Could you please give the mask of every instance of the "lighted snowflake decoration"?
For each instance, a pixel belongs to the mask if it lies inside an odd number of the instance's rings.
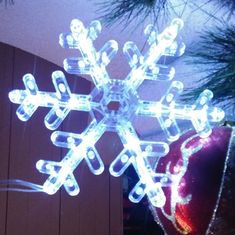
[[[84,27],[81,21],[74,19],[71,23],[71,33],[60,34],[60,45],[65,48],[78,49],[81,53],[81,57],[65,59],[64,66],[66,71],[73,74],[86,74],[90,75],[95,85],[94,90],[88,95],[72,94],[65,77],[61,71],[56,71],[51,75],[56,92],[43,92],[38,89],[34,77],[30,74],[26,74],[23,78],[25,90],[14,90],[9,93],[10,100],[21,105],[17,110],[18,117],[23,121],[27,121],[39,106],[51,108],[45,119],[45,126],[52,130],[56,130],[71,111],[82,111],[90,113],[92,120],[86,129],[80,134],[58,131],[53,132],[51,139],[56,146],[70,149],[60,162],[39,160],[36,165],[37,169],[42,173],[49,174],[48,178],[42,187],[45,193],[54,194],[63,186],[70,196],[79,194],[79,187],[73,173],[84,158],[92,173],[97,175],[102,173],[104,169],[103,161],[95,147],[96,143],[106,131],[117,132],[123,145],[123,149],[110,165],[109,171],[114,176],[119,176],[132,164],[140,180],[129,194],[130,201],[138,202],[146,195],[153,206],[162,207],[165,203],[165,196],[162,188],[171,185],[172,177],[169,172],[159,173],[153,170],[148,159],[150,156],[159,159],[167,154],[169,150],[168,143],[156,141],[143,141],[139,139],[132,123],[133,117],[138,116],[154,117],[159,123],[169,142],[177,140],[181,134],[176,119],[191,121],[194,128],[201,137],[207,137],[211,132],[211,122],[219,122],[224,116],[223,111],[217,108],[209,107],[208,103],[212,97],[212,91],[206,90],[202,93],[194,105],[184,105],[175,103],[176,98],[183,89],[183,84],[177,80],[173,82],[164,96],[158,101],[141,100],[138,95],[137,90],[144,80],[148,79],[155,80],[171,80],[174,76],[174,69],[166,69],[165,65],[157,64],[162,55],[172,55],[180,52],[176,48],[177,44],[175,40],[178,32],[183,26],[182,20],[174,19],[170,25],[161,34],[157,34],[152,25],[146,27],[145,34],[148,38],[149,48],[144,56],[133,42],[128,42],[124,45],[123,50],[131,69],[126,78],[122,80],[111,79],[105,68],[116,54],[118,49],[117,43],[111,40],[106,43],[101,50],[97,52],[93,45],[93,41],[97,38],[101,28],[99,21],[93,21],[88,28]]]

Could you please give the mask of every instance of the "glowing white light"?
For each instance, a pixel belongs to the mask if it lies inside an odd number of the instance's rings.
[[[81,191],[72,173],[84,159],[91,172],[97,175],[102,173],[104,169],[104,164],[94,145],[106,131],[116,132],[120,138],[124,147],[111,164],[109,170],[112,175],[118,177],[127,169],[129,165],[133,165],[140,180],[129,194],[130,201],[139,202],[146,194],[153,206],[163,207],[166,200],[162,187],[168,187],[171,183],[169,172],[162,173],[154,172],[147,157],[154,157],[157,161],[168,153],[169,149],[168,143],[153,141],[140,141],[131,121],[133,117],[139,115],[156,118],[169,141],[176,141],[182,133],[177,123],[177,119],[191,121],[199,136],[206,137],[211,133],[210,122],[219,122],[224,116],[223,110],[208,106],[212,96],[212,92],[208,90],[204,91],[193,105],[187,105],[177,104],[176,99],[183,89],[183,84],[177,81],[173,82],[164,96],[158,101],[151,101],[141,100],[137,94],[137,90],[144,80],[149,79],[156,81],[169,80],[173,79],[175,72],[175,68],[170,68],[165,65],[157,64],[160,58],[165,54],[173,56],[176,52],[181,54],[185,47],[181,45],[181,52],[177,51],[177,44],[175,40],[179,30],[184,26],[181,19],[174,19],[171,24],[161,34],[157,33],[152,25],[148,26],[144,32],[148,39],[149,50],[143,55],[133,42],[124,43],[123,51],[131,69],[126,78],[122,80],[110,79],[106,67],[117,53],[118,45],[113,39],[109,41],[97,52],[94,46],[93,42],[101,31],[101,24],[97,21],[93,21],[87,29],[80,20],[74,19],[71,23],[71,33],[61,34],[59,40],[60,45],[65,48],[78,49],[81,53],[81,57],[67,58],[64,62],[64,68],[68,73],[77,74],[86,74],[90,75],[95,86],[94,90],[88,95],[72,94],[64,74],[60,71],[53,72],[52,79],[56,92],[40,92],[34,78],[31,74],[26,74],[23,78],[25,90],[14,90],[9,93],[9,97],[12,102],[20,104],[17,110],[17,115],[21,120],[26,121],[31,117],[38,107],[49,107],[50,111],[45,118],[46,127],[53,130],[57,129],[70,112],[75,110],[89,112],[93,119],[86,129],[80,134],[59,131],[55,131],[51,137],[53,144],[59,147],[68,148],[68,152],[60,162],[56,162],[41,160],[37,162],[36,167],[40,172],[50,175],[43,186],[43,191],[49,194],[54,194],[63,186],[70,196],[75,196]],[[110,110],[109,104],[118,103],[120,107],[116,110]]]

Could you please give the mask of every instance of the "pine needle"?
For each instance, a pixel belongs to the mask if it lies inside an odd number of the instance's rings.
[[[14,0],[0,0],[0,4],[4,2],[6,7],[8,5],[13,5],[14,4]]]
[[[214,103],[222,103],[225,109],[231,107],[235,108],[235,25],[229,25],[223,22],[222,24],[210,30],[206,31],[202,33],[200,41],[196,44],[192,46],[189,50],[186,50],[186,55],[192,64],[197,67],[198,73],[202,72],[205,73],[199,81],[200,86],[187,89],[183,95],[183,100],[187,101],[196,99],[202,91],[206,89],[210,89],[214,93],[214,97],[213,99]]]
[[[133,21],[139,19],[140,22],[147,18],[149,15],[153,15],[155,20],[157,20],[160,15],[165,15],[167,11],[168,7],[168,0],[106,0],[98,4],[99,5],[98,14],[102,15],[100,17],[104,24],[108,25],[108,26],[115,23],[124,23],[128,25]]]
[[[231,16],[233,13],[234,15],[235,9],[235,0],[210,0],[210,2],[214,2],[217,6],[221,8],[226,9],[227,13]]]

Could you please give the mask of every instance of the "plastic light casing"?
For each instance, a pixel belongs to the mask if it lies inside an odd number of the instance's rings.
[[[92,43],[98,36],[101,30],[101,25],[99,21],[93,21],[87,29],[79,19],[73,19],[70,26],[71,32],[60,35],[59,42],[62,47],[70,49],[76,49],[80,51],[81,56],[64,59],[64,69],[70,74],[85,74],[90,75],[95,86],[94,90],[88,95],[73,94],[62,71],[55,71],[52,75],[52,79],[56,92],[44,92],[39,90],[32,74],[26,74],[23,78],[25,90],[14,90],[9,93],[10,100],[14,103],[20,104],[17,110],[18,117],[23,121],[28,121],[38,107],[48,107],[50,111],[45,118],[45,126],[52,130],[56,130],[71,111],[80,111],[89,112],[93,119],[84,131],[80,134],[58,131],[53,132],[51,138],[54,145],[68,149],[67,153],[60,162],[41,160],[37,162],[36,167],[40,172],[50,175],[43,186],[43,191],[49,194],[54,194],[63,186],[70,196],[76,196],[80,190],[73,173],[81,161],[85,160],[91,172],[97,175],[101,174],[105,168],[101,157],[95,147],[96,143],[106,131],[117,132],[123,145],[123,149],[111,164],[109,170],[112,175],[118,177],[124,173],[128,166],[133,165],[140,180],[129,194],[130,201],[138,202],[146,195],[153,206],[160,207],[164,206],[166,199],[162,188],[171,185],[173,179],[169,172],[161,173],[155,172],[147,157],[154,157],[156,161],[167,154],[169,150],[169,143],[178,139],[182,133],[176,120],[189,120],[199,136],[205,138],[211,134],[211,123],[221,122],[225,113],[220,109],[208,105],[213,95],[211,91],[205,89],[193,105],[186,105],[177,103],[177,98],[183,90],[183,84],[178,81],[173,81],[163,97],[159,100],[142,100],[138,95],[137,90],[144,80],[163,81],[169,81],[173,79],[175,72],[174,68],[158,63],[159,59],[165,55],[182,54],[185,47],[183,43],[179,46],[176,42],[177,35],[183,24],[182,19],[174,19],[170,25],[162,33],[157,34],[153,26],[148,26],[145,31],[149,47],[148,51],[143,55],[133,42],[126,42],[123,48],[123,52],[130,67],[130,72],[123,80],[111,79],[107,71],[106,67],[118,52],[118,45],[116,41],[110,39],[98,52]],[[166,137],[167,141],[140,141],[131,121],[137,116],[152,117],[156,119]],[[116,109],[112,108],[113,103],[117,105]]]

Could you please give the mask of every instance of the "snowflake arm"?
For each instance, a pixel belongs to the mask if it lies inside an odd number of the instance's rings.
[[[175,103],[176,99],[183,89],[183,84],[178,81],[174,81],[166,93],[159,102],[145,101],[140,101],[138,113],[140,115],[156,117],[159,121],[160,125],[167,137],[169,141],[174,141],[178,139],[181,134],[181,132],[176,122],[176,119],[185,120],[191,121],[195,129],[199,136],[203,138],[207,137],[211,134],[212,128],[210,123],[214,123],[219,122],[224,118],[224,112],[220,109],[216,107],[209,107],[209,103],[213,96],[213,94],[211,91],[207,90],[201,93],[201,94],[194,104],[195,105],[184,105]]]
[[[67,72],[74,74],[88,74],[91,76],[96,88],[100,89],[109,83],[110,79],[105,67],[106,67],[115,55],[116,55],[118,48],[116,41],[112,40],[108,41],[98,53],[93,45],[93,41],[97,38],[98,35],[101,30],[101,25],[99,21],[93,21],[87,29],[86,29],[81,21],[77,19],[73,19],[70,26],[71,33],[63,34],[60,35],[60,45],[65,48],[77,49],[82,53],[82,58],[77,57],[69,58],[64,61],[64,67]]]
[[[140,85],[144,79],[163,81],[174,79],[175,72],[174,68],[164,64],[159,63],[158,58],[162,56],[175,57],[179,57],[184,53],[185,49],[185,44],[182,42],[177,42],[174,40],[170,40],[169,45],[165,45],[165,49],[161,49],[155,56],[153,63],[145,67],[140,68],[145,61],[148,56],[152,51],[152,49],[161,46],[156,42],[156,38],[160,40],[163,37],[158,35],[153,25],[148,25],[145,30],[144,33],[147,39],[148,45],[149,43],[150,48],[144,57],[134,42],[126,42],[123,48],[123,52],[127,59],[130,67],[133,71],[129,74],[129,78],[135,75],[134,70],[137,70],[137,68],[144,70],[144,77],[139,81]],[[183,25],[181,20],[177,19],[175,21],[179,26],[178,31]],[[172,30],[172,26],[170,29],[168,26],[168,33]],[[177,36],[173,34],[173,39]],[[173,27],[174,31],[177,26]],[[171,24],[174,25],[174,20]],[[164,33],[166,34],[167,29]]]
[[[148,27],[145,34],[148,36],[148,40],[150,47],[145,56],[142,56],[139,50],[135,44],[131,42],[127,42],[124,46],[123,51],[126,56],[130,66],[132,68],[129,74],[126,79],[132,88],[136,90],[142,83],[146,77],[158,77],[155,75],[158,75],[161,67],[157,66],[156,64],[159,60],[167,51],[167,50],[171,50],[172,45],[175,40],[179,30],[183,27],[183,21],[179,19],[174,19],[170,26],[165,29],[162,33],[157,36],[154,30],[151,35],[150,30]],[[159,76],[168,80],[173,78],[174,71],[170,69],[167,76]]]
[[[159,207],[163,206],[165,202],[165,198],[164,194],[162,190],[162,183],[156,181],[156,176],[160,176],[154,172],[147,158],[151,155],[153,155],[158,158],[164,156],[168,153],[169,149],[168,145],[163,142],[156,142],[140,141],[133,127],[130,122],[124,124],[117,127],[117,132],[124,146],[123,150],[116,158],[111,164],[109,169],[111,174],[115,176],[120,176],[127,168],[131,164],[133,165],[140,180],[129,194],[129,199],[134,202],[139,202],[146,194],[154,206]],[[163,174],[160,175],[162,176],[157,178],[162,178]],[[153,146],[155,151],[152,151]]]
[[[12,103],[16,103],[21,105],[18,108],[16,113],[20,120],[25,121],[29,120],[38,107],[47,107],[51,108],[50,112],[46,116],[44,121],[47,128],[52,129],[52,130],[57,129],[69,113],[71,110],[84,111],[88,112],[91,110],[91,106],[96,104],[90,103],[91,97],[88,95],[82,95],[72,94],[68,85],[66,79],[64,75],[61,71],[55,71],[52,75],[53,82],[56,92],[45,92],[39,91],[36,82],[34,78],[31,74],[27,74],[23,77],[23,81],[26,89],[24,90],[14,90],[9,93],[9,97]]]
[[[65,148],[69,148],[69,150],[65,157],[60,162],[56,162],[41,160],[37,162],[36,166],[39,172],[50,175],[43,186],[43,191],[49,194],[55,194],[63,184],[65,188],[69,195],[74,196],[79,193],[79,187],[72,173],[77,167],[81,162],[84,158],[92,173],[98,175],[102,173],[104,169],[104,165],[99,154],[95,148],[95,144],[103,134],[106,130],[106,126],[101,123],[97,124],[94,120],[88,127],[81,135],[70,133],[58,131],[54,132],[51,137],[52,141],[56,146]]]

